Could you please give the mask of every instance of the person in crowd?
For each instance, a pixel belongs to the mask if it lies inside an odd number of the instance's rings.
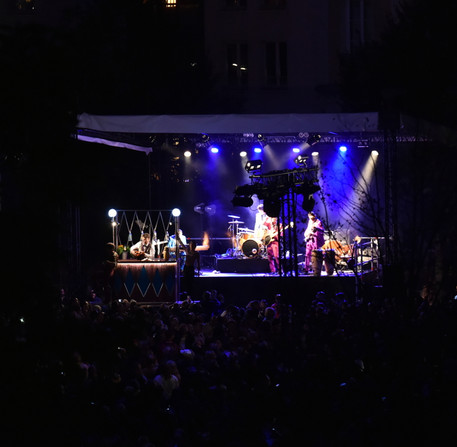
[[[313,250],[321,249],[325,242],[324,235],[324,227],[320,219],[318,219],[315,213],[312,211],[308,213],[308,222],[307,227],[304,233],[304,239],[306,248],[305,253],[305,262],[304,269],[305,273],[309,272],[310,268],[312,254]]]

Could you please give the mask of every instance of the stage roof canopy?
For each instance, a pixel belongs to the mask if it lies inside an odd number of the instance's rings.
[[[311,134],[319,134],[322,142],[335,142],[352,140],[373,139],[380,141],[384,136],[378,112],[361,113],[315,114],[236,114],[214,115],[94,115],[86,113],[79,115],[75,137],[79,140],[138,150],[148,153],[167,136],[184,136],[195,142],[201,141],[204,136],[210,136],[212,141],[246,142],[256,140],[261,136],[266,142],[304,142]],[[405,141],[417,141],[418,135],[411,135],[402,121],[396,136]],[[413,128],[417,129],[417,123]]]

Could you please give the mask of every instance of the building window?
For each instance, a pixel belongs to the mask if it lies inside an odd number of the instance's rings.
[[[165,3],[166,8],[175,8],[177,5],[177,0],[166,0]]]
[[[247,85],[248,77],[248,48],[247,44],[235,43],[237,44],[229,44],[227,47],[227,62],[228,80],[228,84],[232,86],[243,86]]]
[[[267,87],[279,87],[287,84],[287,47],[286,42],[265,42],[265,61],[266,83]]]

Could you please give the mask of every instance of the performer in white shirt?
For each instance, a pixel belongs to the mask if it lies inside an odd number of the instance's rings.
[[[255,217],[254,234],[254,238],[258,240],[262,240],[265,236],[265,233],[267,229],[265,223],[267,216],[264,210],[264,208],[263,204],[259,204],[257,207],[258,212],[257,212]]]
[[[154,253],[152,249],[151,238],[149,233],[143,233],[139,242],[131,246],[130,250],[130,254],[135,258],[139,260],[153,260]]]

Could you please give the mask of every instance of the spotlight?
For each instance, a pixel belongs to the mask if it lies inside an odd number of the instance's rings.
[[[294,161],[298,166],[306,166],[306,162],[309,157],[308,156],[298,155]]]
[[[312,146],[318,143],[321,139],[321,135],[317,134],[310,134],[307,140],[307,143],[311,146]]]
[[[233,205],[234,206],[251,207],[253,204],[253,199],[250,197],[234,196],[231,202]]]
[[[315,200],[311,195],[308,196],[303,198],[302,207],[305,211],[309,212],[312,211],[315,205]]]
[[[265,199],[264,202],[264,210],[266,214],[270,217],[279,217],[279,216],[281,209],[281,203],[279,200],[269,199]]]
[[[310,154],[314,157],[318,156],[319,154],[319,152],[317,151],[315,151]]]
[[[191,152],[187,150],[187,151],[184,152],[184,156],[187,158],[191,157]]]
[[[261,169],[263,162],[260,160],[251,160],[246,163],[245,168],[246,172],[251,172],[258,171]]]
[[[254,147],[254,149],[253,149],[255,153],[260,153],[262,152],[262,148],[260,147]]]
[[[237,186],[235,189],[234,194],[240,196],[250,196],[256,193],[256,189],[254,185],[246,184],[245,185]]]
[[[216,146],[211,146],[210,150],[211,150],[212,153],[217,153],[219,152],[219,148]]]
[[[111,218],[113,218],[117,216],[117,211],[114,209],[110,209],[108,212],[108,216]]]
[[[339,150],[340,152],[345,153],[347,150],[347,146],[343,145],[342,144],[339,148]]]
[[[293,147],[292,150],[294,153],[299,153],[300,152],[300,148],[296,147]]]
[[[214,205],[207,205],[205,208],[205,212],[210,216],[212,216],[216,214],[216,206]]]
[[[379,152],[375,150],[374,149],[371,153],[372,156],[378,156],[379,154]]]
[[[204,214],[204,210],[205,206],[204,203],[201,203],[195,206],[194,207],[194,211],[200,214]]]
[[[172,211],[173,218],[174,216],[175,218],[180,216],[181,214],[181,213],[180,209],[176,208],[175,207]]]
[[[247,156],[247,152],[245,151],[241,151],[239,155],[243,158]]]

